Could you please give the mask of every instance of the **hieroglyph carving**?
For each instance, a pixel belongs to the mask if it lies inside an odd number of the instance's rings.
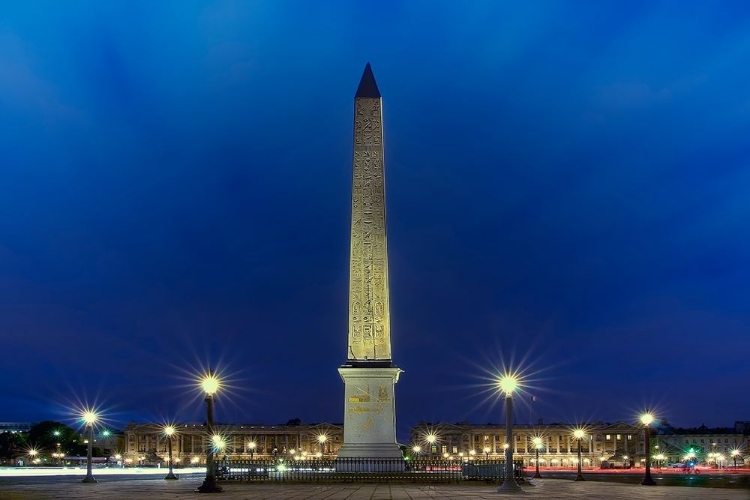
[[[391,360],[389,296],[385,212],[385,195],[381,98],[356,98],[355,103],[355,116],[350,268],[350,282],[348,356],[349,360]]]

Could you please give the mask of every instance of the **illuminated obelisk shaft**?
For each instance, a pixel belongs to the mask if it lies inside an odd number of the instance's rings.
[[[401,458],[402,454],[396,442],[394,387],[402,371],[391,363],[390,317],[386,233],[382,99],[368,62],[355,95],[350,271],[348,351],[346,364],[338,369],[345,384],[344,442],[338,453],[339,457]],[[338,468],[352,468],[351,463],[346,462]],[[364,468],[369,467],[366,462],[358,462]]]
[[[349,362],[374,361],[391,361],[391,356],[387,247],[385,209],[384,154],[382,119],[382,99],[368,62],[355,97],[353,179],[352,185],[349,308],[348,356]]]

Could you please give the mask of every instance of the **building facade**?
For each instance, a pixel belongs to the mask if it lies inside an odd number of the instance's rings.
[[[410,447],[418,447],[420,457],[472,457],[496,459],[504,459],[505,441],[505,424],[432,424],[423,422],[412,429]],[[565,467],[577,464],[578,441],[573,434],[575,426],[561,423],[546,425],[514,425],[512,443],[514,458],[534,465],[536,454],[534,438],[540,438],[539,465]],[[600,466],[602,461],[632,461],[641,456],[645,456],[643,428],[623,422],[611,423],[596,422],[581,427],[586,435],[581,441],[582,466]]]
[[[343,426],[339,424],[302,424],[296,425],[214,425],[216,432],[223,437],[224,447],[216,453],[229,459],[246,458],[301,458],[320,455],[336,455],[343,442]],[[126,465],[141,465],[166,462],[168,455],[168,440],[164,432],[164,425],[151,423],[131,423],[126,425],[123,456]],[[175,424],[176,432],[172,439],[172,451],[175,464],[205,464],[208,441],[206,425],[197,423]]]
[[[578,440],[574,436],[574,430],[581,427],[586,435],[581,441],[581,457],[583,466],[600,467],[602,463],[625,467],[642,465],[645,461],[644,430],[642,426],[621,422],[611,423],[596,422],[578,426],[571,424],[555,423],[547,425],[514,425],[512,442],[514,458],[530,465],[535,464],[536,454],[534,438],[540,438],[539,465],[567,467],[577,465]],[[497,459],[504,459],[505,441],[505,424],[440,423],[436,424],[422,422],[412,429],[410,448],[419,450],[419,457],[440,458],[460,458],[467,459],[471,457]],[[739,465],[745,463],[750,437],[732,429],[721,430],[702,427],[697,429],[684,429],[651,430],[651,457],[660,456],[658,464],[664,465],[683,461],[688,452],[692,452],[700,463],[719,466],[734,465],[733,450]]]

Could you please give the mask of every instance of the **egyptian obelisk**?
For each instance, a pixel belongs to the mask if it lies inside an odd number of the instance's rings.
[[[392,364],[391,351],[388,273],[385,207],[384,155],[382,112],[382,99],[369,63],[367,63],[354,99],[354,143],[351,226],[349,306],[349,321],[347,362],[338,369],[345,385],[344,442],[338,453],[338,457],[401,458],[402,454],[396,441],[395,404],[394,388],[402,371]]]

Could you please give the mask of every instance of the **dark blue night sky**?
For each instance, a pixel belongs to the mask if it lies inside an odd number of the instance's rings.
[[[504,365],[525,368],[531,380],[517,412],[518,421],[631,421],[647,406],[677,426],[726,425],[750,418],[747,382],[750,378],[750,201],[750,8],[743,2],[479,2],[414,1],[402,2],[150,2],[5,2],[0,5],[0,338],[3,348],[0,420],[70,419],[67,408],[79,402],[96,403],[116,425],[131,419],[201,421],[205,407],[188,377],[211,364],[232,383],[218,398],[217,419],[227,422],[343,421],[343,386],[336,369],[346,358],[353,96],[366,62],[371,61],[384,101],[393,356],[405,372],[396,388],[399,436],[420,420],[500,422],[500,405],[487,391],[489,375]]]

